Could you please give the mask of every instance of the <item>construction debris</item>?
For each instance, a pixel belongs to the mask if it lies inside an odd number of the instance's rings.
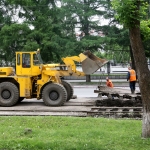
[[[129,89],[119,88],[112,88],[105,86],[98,86],[98,90],[94,90],[94,93],[98,93],[98,96],[100,99],[96,101],[96,106],[112,106],[123,107],[127,106],[134,107],[142,107],[142,100],[141,95],[139,91],[135,91],[135,94],[131,94],[131,91]]]

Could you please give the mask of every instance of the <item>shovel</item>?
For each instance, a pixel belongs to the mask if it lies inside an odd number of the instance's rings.
[[[81,53],[79,56],[81,60],[82,68],[83,72],[87,75],[93,74],[95,72],[104,65],[109,62],[108,60],[99,58],[93,54],[89,51],[84,51],[86,52]]]

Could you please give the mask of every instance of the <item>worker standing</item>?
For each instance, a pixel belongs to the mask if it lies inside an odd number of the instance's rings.
[[[111,80],[107,77],[106,78],[106,85],[109,87],[113,88],[113,84]]]
[[[135,70],[133,69],[129,66],[128,68],[127,81],[129,81],[129,85],[131,90],[131,93],[134,94],[135,93],[135,89],[136,81],[137,79]]]

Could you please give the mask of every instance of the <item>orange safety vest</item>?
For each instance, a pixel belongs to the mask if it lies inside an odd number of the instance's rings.
[[[128,80],[132,81],[136,81],[136,74],[134,70],[132,68],[130,71],[129,69],[130,75],[130,79]]]
[[[111,80],[107,80],[106,85],[109,87],[113,87],[113,84]]]

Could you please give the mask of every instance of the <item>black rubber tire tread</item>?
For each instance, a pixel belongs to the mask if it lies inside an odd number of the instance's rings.
[[[67,92],[63,85],[56,83],[53,83],[46,85],[43,90],[42,93],[42,98],[45,104],[45,105],[50,106],[61,106],[66,102],[67,98]],[[50,92],[54,92],[53,91],[57,92],[59,95],[58,94],[58,99],[56,100],[52,100],[49,95]]]
[[[62,83],[62,84],[65,88],[67,92],[67,101],[68,101],[73,97],[74,91],[72,86],[69,82],[62,80],[61,79]]]
[[[1,83],[0,84],[0,105],[3,106],[7,107],[15,105],[18,101],[19,97],[19,91],[16,85],[10,82],[3,82]],[[10,98],[6,99],[3,98],[1,94],[2,91],[4,90],[7,89],[11,94]]]

